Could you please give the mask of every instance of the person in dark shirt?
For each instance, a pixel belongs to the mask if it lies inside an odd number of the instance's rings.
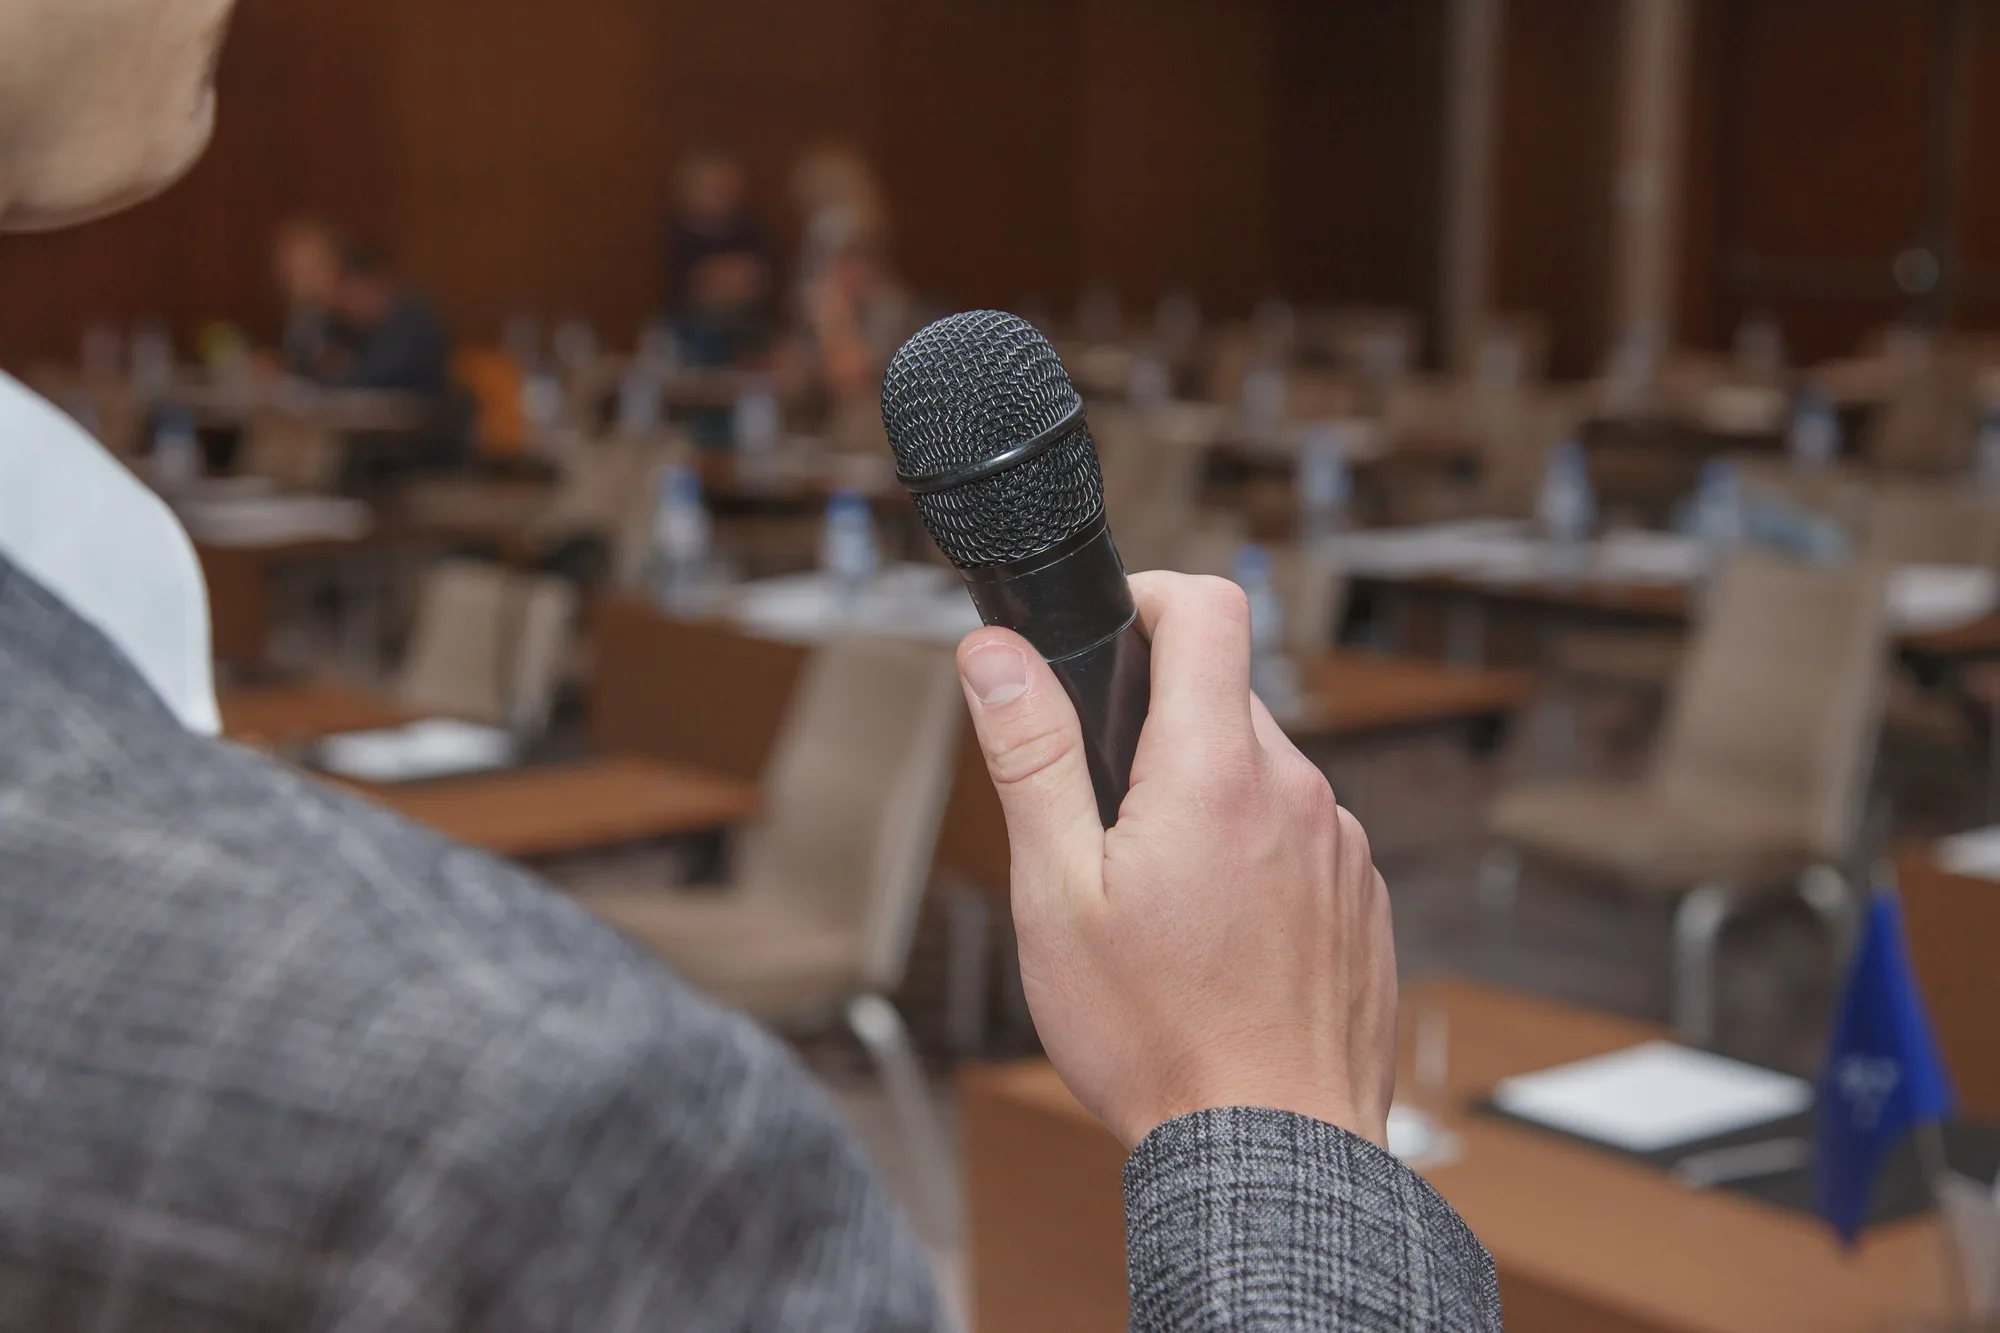
[[[761,351],[768,339],[772,301],[776,287],[776,252],[766,232],[748,209],[748,170],[734,151],[712,144],[695,151],[681,166],[678,210],[668,235],[669,307],[682,340],[684,353],[692,364],[710,366],[728,365]]]
[[[332,294],[332,308],[345,354],[331,359],[320,379],[330,387],[394,391],[441,399],[451,393],[451,338],[428,301],[401,281],[380,252],[355,244],[345,250]]]
[[[317,218],[303,217],[288,221],[278,232],[272,248],[273,273],[285,304],[286,319],[281,344],[283,363],[292,374],[317,380],[339,350],[331,307],[340,275],[343,244],[333,228]]]

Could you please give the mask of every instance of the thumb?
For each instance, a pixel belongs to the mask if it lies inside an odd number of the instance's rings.
[[[959,646],[957,664],[981,749],[1004,810],[1017,893],[1060,884],[1087,866],[1094,873],[1103,855],[1103,832],[1087,767],[1080,725],[1071,701],[1040,655],[1019,634],[989,627],[970,634]]]

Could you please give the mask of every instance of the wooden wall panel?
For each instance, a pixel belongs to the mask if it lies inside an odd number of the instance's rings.
[[[166,316],[185,332],[201,320],[228,314],[269,332],[278,318],[266,260],[269,237],[280,218],[304,210],[323,210],[372,229],[392,230],[400,220],[388,18],[395,0],[242,0],[218,74],[219,122],[213,146],[186,179],[153,203],[85,227],[46,235],[0,237],[0,359],[13,365],[40,355],[72,355],[84,323],[92,317]]]
[[[948,305],[1015,307],[1028,295],[1061,300],[1078,282],[1078,127],[1084,72],[1078,46],[1082,7],[1070,0],[888,0],[879,30],[880,92],[872,141],[894,213],[898,259],[913,286]]]
[[[1279,268],[1290,291],[1301,301],[1410,305],[1422,311],[1435,344],[1441,235],[1446,41],[1444,0],[1372,0],[1368,3],[1281,5],[1277,39],[1280,116],[1276,200]]]
[[[1545,312],[1551,321],[1551,367],[1558,376],[1589,375],[1602,361],[1607,321],[1611,192],[1615,129],[1619,6],[1596,0],[1508,0],[1503,31],[1493,289],[1497,309]]]
[[[1079,181],[1080,279],[1109,283],[1137,303],[1182,284],[1200,293],[1211,309],[1242,311],[1278,286],[1274,192],[1278,119],[1272,8],[1226,0],[1092,0],[1087,5],[1082,44]]]
[[[245,0],[221,70],[222,126],[211,155],[170,195],[122,217],[60,236],[0,239],[0,365],[71,352],[87,316],[167,313],[186,335],[201,318],[229,314],[268,334],[278,319],[265,253],[274,224],[298,210],[321,211],[380,241],[437,297],[461,334],[488,338],[512,312],[585,315],[622,340],[659,299],[661,244],[676,157],[699,138],[726,137],[750,158],[763,214],[782,238],[796,229],[785,178],[800,152],[830,138],[854,142],[875,159],[886,181],[902,267],[939,304],[1014,303],[1034,291],[1067,309],[1086,279],[1113,281],[1137,309],[1168,285],[1190,284],[1211,311],[1236,312],[1275,289],[1319,299],[1430,304],[1435,243],[1437,0],[1323,6],[1295,0],[742,0],[726,5],[613,0]]]

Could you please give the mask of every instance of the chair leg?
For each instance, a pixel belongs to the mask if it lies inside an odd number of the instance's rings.
[[[873,992],[854,996],[844,1008],[845,1021],[875,1062],[903,1143],[926,1224],[936,1235],[953,1237],[959,1234],[955,1167],[947,1147],[918,1057],[900,1015],[886,998]]]
[[[1717,997],[1716,954],[1720,933],[1737,906],[1737,896],[1729,886],[1711,882],[1694,888],[1679,902],[1673,921],[1673,1026],[1686,1043],[1699,1047],[1709,1047],[1715,1040]]]
[[[1808,867],[1800,875],[1797,885],[1798,895],[1818,916],[1827,930],[1832,952],[1837,961],[1845,959],[1854,920],[1854,897],[1847,879],[1836,867],[1820,864]]]
[[[1510,913],[1516,904],[1522,871],[1522,858],[1518,850],[1510,846],[1496,845],[1488,849],[1481,858],[1477,874],[1477,896],[1482,907],[1497,914]]]
[[[976,1053],[986,1042],[988,1025],[990,910],[986,894],[974,885],[953,883],[946,886],[943,898],[946,911],[950,958],[947,987],[947,1025],[953,1051],[962,1057]]]

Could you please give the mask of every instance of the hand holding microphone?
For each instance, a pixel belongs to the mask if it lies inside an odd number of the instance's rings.
[[[1242,1104],[1301,1112],[1383,1144],[1394,1075],[1396,984],[1388,898],[1361,829],[1250,692],[1248,603],[1234,583],[1162,573],[1125,578],[1104,520],[1101,479],[1080,398],[1045,338],[1017,317],[983,310],[943,319],[914,335],[888,367],[883,416],[902,477],[937,544],[959,567],[988,627],[963,642],[958,658],[979,740],[1006,814],[1011,852],[1012,896],[1026,995],[1048,1054],[1073,1093],[1129,1146],[1175,1115]]]
[[[1117,825],[1106,831],[1096,821],[1077,716],[1051,671],[1019,636],[997,628],[977,631],[963,642],[958,656],[979,740],[1005,811],[1012,854],[1012,900],[1026,997],[1050,1059],[1077,1098],[1130,1147],[1174,1116],[1219,1106],[1261,1106],[1307,1114],[1384,1145],[1394,1079],[1396,981],[1388,897],[1358,822],[1338,807],[1323,775],[1293,747],[1249,688],[1248,609],[1242,590],[1224,580],[1147,572],[1131,580],[1152,646],[1152,702]]]

